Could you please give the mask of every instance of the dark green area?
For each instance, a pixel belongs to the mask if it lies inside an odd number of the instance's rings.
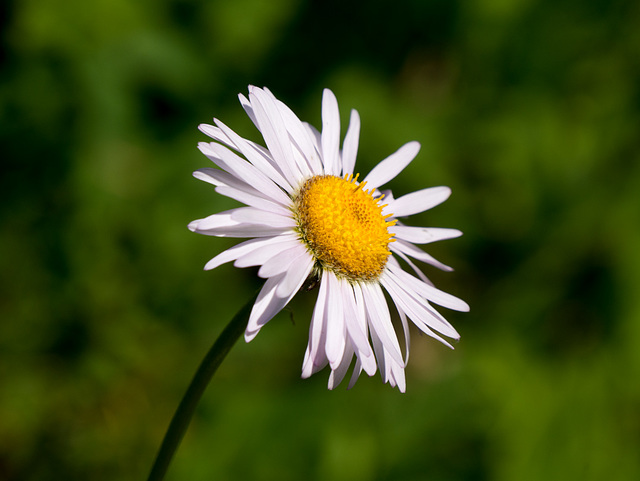
[[[422,153],[391,185],[398,195],[434,185],[451,185],[454,195],[443,205],[411,220],[412,224],[461,228],[463,238],[427,246],[428,252],[457,269],[453,274],[425,269],[438,286],[470,302],[470,314],[444,312],[463,335],[454,352],[425,337],[414,335],[405,396],[365,374],[353,390],[326,391],[327,370],[305,381],[299,378],[315,292],[301,294],[249,344],[239,343],[219,370],[169,471],[168,480],[470,480],[640,480],[640,78],[640,4],[630,1],[522,0],[354,2],[296,0],[207,2],[196,0],[12,1],[0,6],[0,476],[1,480],[144,480],[171,417],[197,365],[224,326],[261,284],[254,270],[224,266],[204,274],[205,262],[235,242],[190,234],[187,222],[235,205],[189,175],[210,162],[194,146],[207,138],[196,129],[214,115],[243,135],[259,139],[235,97],[250,84],[266,85],[304,119],[319,127],[322,87],[331,87],[338,97],[345,126],[351,107],[359,110],[363,122],[358,167],[362,175],[408,140],[420,141]]]

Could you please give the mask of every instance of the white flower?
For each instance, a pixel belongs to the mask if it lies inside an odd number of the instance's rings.
[[[359,114],[353,109],[343,145],[340,150],[340,121],[337,101],[331,90],[325,89],[322,102],[322,133],[301,120],[268,90],[250,86],[248,99],[240,94],[241,104],[264,138],[266,148],[241,137],[217,119],[214,125],[201,125],[200,129],[217,142],[199,143],[199,148],[220,169],[204,168],[193,173],[195,177],[215,185],[218,193],[247,205],[191,222],[188,226],[192,231],[212,236],[250,238],[221,253],[206,264],[207,271],[232,260],[236,267],[260,266],[258,276],[267,279],[252,309],[245,334],[246,342],[252,340],[263,326],[284,308],[310,277],[319,280],[319,293],[311,321],[309,338],[302,369],[302,377],[306,378],[329,364],[331,371],[328,385],[331,390],[343,380],[355,353],[356,361],[349,387],[354,384],[363,369],[371,377],[379,366],[383,380],[405,392],[404,370],[409,354],[409,319],[422,331],[451,347],[442,336],[458,340],[459,334],[433,307],[431,303],[461,311],[469,310],[465,302],[434,287],[410,258],[416,259],[444,270],[452,270],[415,246],[462,235],[454,229],[403,226],[397,219],[430,209],[448,198],[451,189],[444,187],[428,188],[394,199],[390,192],[382,194],[378,189],[399,174],[417,156],[420,145],[411,141],[380,163],[360,182],[354,172],[360,126]],[[405,338],[403,355],[382,288],[387,291],[399,315]],[[403,270],[396,256],[404,261],[418,277]]]

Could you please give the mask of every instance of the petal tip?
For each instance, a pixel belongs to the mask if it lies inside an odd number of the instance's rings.
[[[259,329],[254,331],[249,331],[248,328],[245,332],[244,337],[246,343],[248,343],[252,341],[257,335],[259,331]]]
[[[196,232],[200,221],[198,220],[197,220],[190,222],[187,226],[189,230],[193,232]]]
[[[457,310],[461,312],[468,312],[470,311],[470,307],[469,304],[464,301],[460,301],[460,305]]]

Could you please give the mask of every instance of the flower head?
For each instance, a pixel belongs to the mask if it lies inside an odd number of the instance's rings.
[[[405,392],[404,368],[409,356],[409,319],[422,331],[451,347],[442,336],[459,339],[458,333],[433,307],[431,303],[461,311],[469,310],[465,302],[434,287],[412,260],[422,261],[444,270],[452,270],[415,246],[462,235],[455,229],[404,226],[397,219],[430,209],[448,198],[451,189],[444,187],[427,188],[395,199],[390,192],[383,193],[378,189],[399,174],[418,154],[419,143],[410,142],[378,164],[361,182],[354,172],[360,126],[359,114],[353,109],[344,142],[340,149],[340,121],[337,101],[331,90],[325,89],[322,102],[322,132],[302,121],[267,89],[250,87],[248,99],[240,94],[241,104],[264,138],[266,148],[241,137],[217,119],[214,125],[201,125],[200,129],[217,142],[199,143],[199,148],[218,168],[202,168],[193,173],[195,177],[215,185],[217,192],[246,205],[189,223],[191,231],[213,236],[249,238],[211,259],[204,268],[208,270],[233,260],[236,267],[260,266],[258,275],[266,280],[253,307],[245,334],[246,342],[252,340],[263,326],[285,307],[310,276],[319,281],[319,291],[310,326],[309,340],[301,372],[304,378],[330,365],[329,389],[337,386],[345,376],[355,354],[356,360],[349,388],[363,371],[372,376],[379,367],[383,380]],[[382,287],[388,293],[398,313],[404,333],[404,356],[399,343]],[[415,276],[404,270],[398,259],[410,267]]]

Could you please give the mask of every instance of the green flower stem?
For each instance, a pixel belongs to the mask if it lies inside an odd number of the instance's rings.
[[[230,350],[246,328],[250,312],[256,298],[254,297],[236,314],[220,335],[202,361],[177,409],[169,426],[147,481],[161,481],[164,477],[171,461],[187,429],[198,403],[215,372]]]

